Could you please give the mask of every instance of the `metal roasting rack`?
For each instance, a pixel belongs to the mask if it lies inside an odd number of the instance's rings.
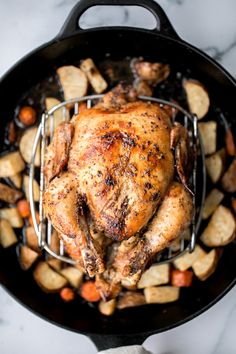
[[[65,254],[62,240],[60,243],[60,249],[59,254],[55,253],[50,247],[51,239],[53,228],[51,222],[45,216],[43,208],[43,194],[45,186],[44,173],[44,168],[46,148],[53,139],[55,113],[60,109],[64,121],[70,120],[67,108],[68,105],[73,106],[75,116],[79,113],[79,107],[81,102],[87,102],[87,108],[91,108],[104,95],[91,95],[65,101],[55,106],[48,111],[42,114],[42,118],[38,128],[33,147],[32,154],[29,177],[30,177],[29,188],[30,204],[33,222],[36,234],[37,234],[39,247],[45,251],[45,258],[49,254],[58,259],[73,265],[77,262]],[[196,242],[196,237],[201,221],[202,207],[205,199],[206,179],[205,163],[204,156],[203,145],[198,131],[197,116],[190,113],[180,106],[174,103],[158,98],[143,96],[139,96],[139,99],[146,101],[157,103],[161,106],[167,105],[171,107],[173,112],[172,117],[173,122],[176,120],[185,126],[189,132],[190,144],[192,148],[194,157],[192,174],[189,180],[189,188],[193,195],[194,213],[188,236],[185,234],[178,240],[178,244],[175,248],[171,246],[165,249],[158,254],[156,258],[156,263],[162,263],[169,262],[178,257],[186,252],[193,252]],[[34,202],[33,181],[36,173],[35,164],[35,158],[38,145],[40,145],[40,151],[41,159],[39,176],[40,182],[40,197],[39,204]],[[36,215],[37,209],[39,212],[39,222]],[[176,118],[174,112],[175,110],[179,111]]]

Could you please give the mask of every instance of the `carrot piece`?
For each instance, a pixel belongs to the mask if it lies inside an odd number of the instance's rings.
[[[81,297],[87,301],[92,302],[96,302],[100,300],[101,298],[101,297],[95,285],[95,282],[93,281],[87,281],[82,284],[80,292]]]
[[[11,144],[13,144],[16,140],[17,136],[16,133],[16,129],[14,121],[11,121],[8,126],[8,139]]]
[[[30,216],[31,215],[29,202],[25,199],[21,199],[23,200],[18,201],[17,206],[18,211],[21,216],[21,217],[25,218]]]
[[[63,288],[60,292],[60,297],[61,297],[63,301],[68,302],[69,302],[75,299],[75,292],[70,288],[67,287]]]
[[[19,112],[19,119],[24,125],[28,126],[33,125],[36,121],[37,117],[35,109],[29,106],[25,106],[21,108]]]
[[[236,151],[233,135],[231,129],[228,129],[226,132],[225,138],[226,148],[228,155],[233,156],[235,156],[236,155]]]
[[[28,219],[29,223],[30,226],[34,226],[33,221],[33,220],[31,213]],[[38,224],[40,220],[39,219],[39,214],[36,210],[36,220]]]
[[[236,214],[236,198],[233,198],[231,202],[232,206],[233,209]]]
[[[188,270],[183,271],[177,270],[176,269],[172,271],[171,278],[171,282],[172,286],[181,287],[188,287],[192,285],[193,272]]]

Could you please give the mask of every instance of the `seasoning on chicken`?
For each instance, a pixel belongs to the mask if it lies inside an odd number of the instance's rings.
[[[72,244],[81,251],[76,252],[72,247],[68,247],[68,253],[83,260],[84,266],[90,276],[103,273],[96,281],[103,298],[111,296],[111,289],[106,293],[101,284],[109,288],[107,284],[112,273],[116,273],[111,287],[119,288],[120,281],[126,277],[133,283],[138,281],[149,260],[188,227],[192,214],[192,197],[182,184],[174,182],[174,155],[170,140],[171,138],[172,125],[169,117],[158,105],[138,100],[134,90],[119,84],[113,91],[109,92],[97,106],[84,110],[69,123],[63,123],[57,128],[52,142],[48,149],[45,167],[47,187],[44,193],[44,208],[55,229],[66,238],[74,240]],[[88,219],[92,219],[97,230],[104,233],[105,237],[121,243],[114,258],[114,264],[109,265],[105,272],[105,262],[103,258],[103,245],[93,238]],[[183,177],[185,162],[178,161],[181,171],[180,179],[186,181]],[[172,132],[172,139],[179,147],[181,136],[187,136],[182,133],[175,140]],[[178,155],[180,159],[182,155],[186,158],[185,152]]]

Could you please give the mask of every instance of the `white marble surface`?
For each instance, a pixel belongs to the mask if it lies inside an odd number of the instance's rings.
[[[160,0],[159,2],[164,8],[177,31],[181,37],[207,52],[221,62],[235,77],[236,75],[236,0]],[[0,0],[0,43],[1,47],[0,64],[0,76],[20,58],[34,48],[55,36],[76,0]],[[94,345],[84,336],[66,331],[42,320],[33,315],[13,300],[4,290],[0,288],[0,354],[7,354],[30,353],[39,354],[49,352],[53,354],[95,354],[96,350]],[[157,354],[236,354],[235,334],[236,328],[236,287],[218,303],[203,315],[180,327],[148,338],[144,344],[146,348]],[[82,26],[90,26],[106,24],[122,24],[127,23],[134,26],[150,26],[151,17],[139,9],[110,9],[103,10],[99,9],[89,11],[81,21]]]

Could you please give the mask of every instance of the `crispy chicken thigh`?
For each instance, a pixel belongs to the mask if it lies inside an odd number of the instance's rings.
[[[103,101],[93,108],[83,111],[69,123],[62,123],[56,130],[53,140],[48,149],[45,166],[45,175],[47,187],[44,193],[44,207],[46,214],[51,220],[54,227],[63,237],[64,243],[68,245],[67,250],[71,256],[81,262],[81,256],[85,267],[90,276],[103,273],[105,269],[102,246],[92,235],[88,219],[93,220],[96,229],[112,240],[117,241],[122,241],[118,250],[113,269],[118,273],[116,284],[126,275],[132,278],[131,282],[135,282],[139,276],[133,277],[134,269],[139,268],[138,275],[143,271],[148,259],[166,246],[168,242],[178,236],[184,230],[191,220],[192,202],[190,195],[181,184],[173,185],[174,173],[174,155],[172,149],[179,149],[179,156],[185,156],[186,144],[179,144],[180,136],[171,139],[172,126],[169,116],[156,104],[135,100],[135,94],[118,88],[104,96]],[[163,230],[158,230],[153,240],[147,237],[149,231],[143,233],[152,218],[151,229],[154,221],[163,226]],[[107,270],[98,280],[98,286],[101,290],[102,283],[106,283],[112,271]],[[135,249],[144,254],[149,248],[153,251],[148,251],[142,266],[135,253]],[[170,220],[161,221],[160,214],[163,207]],[[172,231],[168,230],[168,225],[172,228],[172,217],[178,221]],[[177,195],[178,202],[172,206],[173,194]],[[128,249],[123,252],[129,244],[130,239],[133,251]],[[73,249],[72,244],[79,249],[78,253]],[[178,203],[183,207],[179,211]],[[174,129],[178,132],[182,129]],[[185,216],[182,211],[186,210]]]

